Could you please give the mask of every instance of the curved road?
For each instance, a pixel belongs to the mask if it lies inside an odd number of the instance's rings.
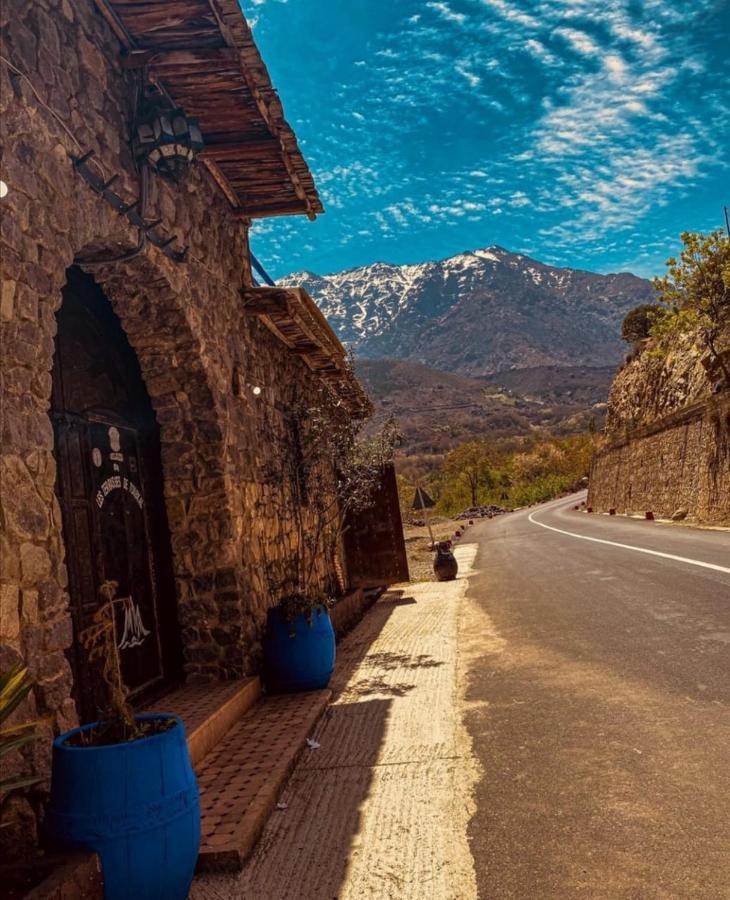
[[[730,533],[581,513],[572,508],[582,494],[475,526],[467,537],[478,542],[478,554],[470,584],[471,609],[464,624],[471,645],[482,648],[470,663],[467,724],[482,771],[469,833],[481,898],[632,898],[730,898]]]

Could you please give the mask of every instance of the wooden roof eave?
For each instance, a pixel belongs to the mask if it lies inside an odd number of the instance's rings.
[[[95,0],[97,6],[127,51],[125,66],[146,66],[150,77],[175,101],[175,91],[165,81],[183,86],[182,90],[195,90],[196,78],[208,78],[207,88],[215,90],[216,78],[226,101],[221,108],[225,116],[227,108],[242,110],[241,132],[253,128],[251,140],[243,134],[240,141],[216,140],[206,146],[201,160],[233,207],[251,217],[305,213],[311,220],[324,211],[311,174],[298,146],[295,134],[285,120],[281,104],[237,0],[181,0],[157,4],[152,9],[115,0]],[[289,186],[283,201],[272,197],[258,198],[242,194],[229,170],[239,151],[243,170],[248,168],[257,151],[256,142],[262,154],[262,178],[267,169],[274,182],[278,178]],[[154,28],[155,17],[167,15],[174,23],[172,43],[166,46],[164,36],[170,32],[162,29],[159,43],[154,43],[159,32]],[[190,18],[193,5],[199,7],[205,5],[207,18],[201,27],[199,20]],[[125,23],[142,23],[133,35]],[[186,45],[185,36],[189,24],[191,28],[191,40]],[[270,134],[270,140],[261,141],[263,132]],[[239,78],[240,89],[235,88],[234,80]]]
[[[302,288],[257,287],[244,289],[243,296],[246,308],[258,317],[267,328],[294,353],[298,355],[310,369],[331,385],[338,395],[353,413],[368,415],[372,412],[372,405],[363,388],[351,371],[345,350],[321,311],[308,293]]]

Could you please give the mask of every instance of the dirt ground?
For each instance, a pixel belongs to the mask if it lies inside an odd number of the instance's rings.
[[[412,582],[435,581],[433,570],[433,553],[430,548],[430,539],[427,527],[404,524],[404,535],[410,575]],[[451,539],[458,527],[466,524],[452,519],[434,516],[431,522],[431,530],[436,541]]]

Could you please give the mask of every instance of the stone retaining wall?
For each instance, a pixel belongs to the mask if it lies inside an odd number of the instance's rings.
[[[670,517],[677,510],[686,509],[689,518],[701,523],[730,524],[730,398],[726,395],[695,404],[628,434],[597,453],[593,460],[590,477],[588,502],[597,512],[614,508],[621,514],[651,511],[658,517]]]

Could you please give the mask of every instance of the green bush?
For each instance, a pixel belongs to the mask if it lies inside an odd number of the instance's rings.
[[[631,310],[624,318],[621,327],[621,334],[624,341],[632,344],[648,338],[658,315],[661,315],[662,308],[654,304],[643,304]]]
[[[594,446],[593,434],[587,434],[562,438],[551,438],[546,436],[523,438],[489,446],[489,478],[485,478],[476,488],[476,503],[474,499],[474,483],[454,462],[459,459],[467,465],[473,464],[470,453],[453,453],[449,465],[442,466],[435,479],[434,488],[438,499],[437,512],[443,515],[453,515],[473,505],[498,505],[510,508],[546,501],[570,489],[588,474]]]

